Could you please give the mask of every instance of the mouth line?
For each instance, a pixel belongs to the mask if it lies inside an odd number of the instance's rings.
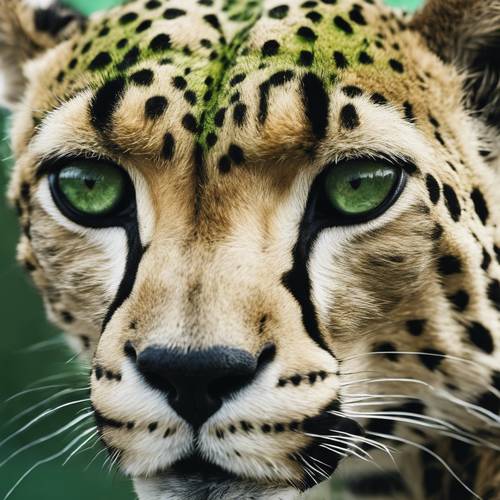
[[[188,477],[196,476],[203,480],[216,481],[236,480],[241,478],[217,465],[207,460],[200,455],[199,452],[195,452],[187,457],[183,458],[175,463],[167,470],[162,472],[173,473],[179,476]]]

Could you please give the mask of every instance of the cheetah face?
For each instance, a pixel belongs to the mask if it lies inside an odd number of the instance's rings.
[[[375,460],[384,463],[385,440],[425,442],[441,430],[426,424],[434,419],[460,426],[470,439],[478,439],[491,403],[491,388],[498,391],[499,334],[498,193],[496,189],[498,88],[477,80],[493,71],[486,58],[466,82],[447,61],[452,59],[446,31],[440,60],[433,52],[432,25],[427,10],[412,19],[373,0],[228,2],[137,0],[85,20],[56,5],[43,8],[1,0],[0,39],[5,40],[14,21],[21,32],[25,60],[5,71],[10,101],[17,100],[12,142],[17,159],[10,192],[24,228],[18,255],[42,292],[49,317],[66,331],[73,344],[91,361],[92,406],[101,438],[124,472],[134,478],[141,499],[290,498],[333,475],[340,462],[348,475],[373,446]],[[483,11],[471,0],[476,22]],[[474,406],[466,413],[461,401]],[[22,98],[12,90],[23,87]]]

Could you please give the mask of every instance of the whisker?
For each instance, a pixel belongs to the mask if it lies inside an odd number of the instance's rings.
[[[9,425],[17,421],[37,408],[45,406],[48,403],[61,397],[65,395],[86,390],[90,390],[90,386],[82,388],[68,388],[58,392],[40,402],[35,404],[19,413],[15,416],[10,419],[5,423],[4,427]]]
[[[90,402],[90,398],[87,398],[79,400],[70,402],[61,405],[55,408],[44,411],[43,413],[33,419],[28,423],[18,430],[0,442],[0,448],[12,439],[31,427],[36,423],[46,417],[56,412],[61,409],[69,406],[86,402]]]
[[[83,438],[95,429],[91,428],[86,431],[82,434],[78,436],[74,439],[65,447],[60,451],[44,459],[38,461],[25,472],[9,491],[8,491],[3,500],[7,500],[18,487],[27,476],[36,469],[40,466],[50,462],[58,458],[63,455],[75,445],[79,440]]]
[[[36,392],[57,388],[66,387],[66,384],[52,384],[54,385],[50,385],[42,387],[27,389],[21,391],[11,396],[4,400],[3,404],[6,404],[24,395]]]
[[[92,439],[99,434],[99,432],[94,425],[91,429],[95,430],[96,431],[92,434],[86,439],[74,450],[71,453],[66,459],[63,463],[62,465],[65,466],[72,457],[80,450]]]
[[[15,451],[4,460],[0,464],[0,468],[2,467],[12,459],[21,453],[36,446],[37,445],[46,442],[55,437],[65,432],[87,418],[92,415],[92,411],[89,412],[74,419],[72,421],[56,431],[46,436],[40,438],[30,443],[23,446]]]
[[[427,453],[440,462],[451,475],[472,495],[479,500],[482,500],[480,496],[479,496],[463,482],[453,470],[446,462],[443,458],[428,448],[422,445],[403,438],[381,433],[373,432],[368,431],[368,434],[385,439],[391,440],[398,441],[404,444],[407,444]]]
[[[103,448],[103,449],[97,452],[96,454],[87,465],[84,470],[85,471],[87,471],[97,458],[103,453],[107,452],[108,450],[105,448]],[[100,438],[99,436],[97,440],[96,439],[96,444],[99,442]]]

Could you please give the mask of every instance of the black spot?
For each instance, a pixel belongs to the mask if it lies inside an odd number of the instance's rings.
[[[440,125],[438,121],[433,115],[429,114],[428,118],[430,123],[436,128],[438,128]]]
[[[454,190],[451,186],[447,184],[443,184],[443,192],[446,206],[453,220],[457,223],[460,219],[461,213],[461,207],[456,194]]]
[[[135,21],[138,17],[138,14],[134,12],[130,12],[125,14],[120,17],[119,22],[121,25],[125,25]]]
[[[166,133],[163,140],[162,157],[166,160],[170,160],[173,158],[175,151],[175,141],[173,135],[170,133]]]
[[[74,322],[75,320],[74,316],[69,312],[67,311],[62,311],[61,314],[61,318],[63,322],[69,324]]]
[[[332,5],[337,3],[337,0],[320,0],[325,4]]]
[[[275,425],[274,423],[274,430],[277,434],[278,433],[284,432],[285,428],[284,424],[280,423],[276,423]]]
[[[318,2],[313,0],[309,0],[304,2],[300,6],[305,9],[315,8],[318,4]]]
[[[328,95],[320,78],[313,73],[308,73],[303,76],[301,83],[301,90],[306,116],[310,123],[312,131],[316,138],[321,141],[325,136],[328,125],[329,99]]]
[[[475,345],[481,350],[488,354],[492,353],[494,349],[494,345],[492,336],[490,331],[479,322],[473,322],[468,325],[467,330],[469,337],[470,341]]]
[[[145,31],[151,27],[152,23],[152,21],[150,20],[144,20],[138,25],[136,29],[136,33],[141,33]]]
[[[281,86],[290,81],[294,76],[294,72],[290,70],[286,70],[275,73],[266,81],[262,83],[259,87],[260,96],[259,103],[259,122],[264,123],[267,117],[268,111],[268,104],[269,94],[271,87]]]
[[[200,45],[205,48],[209,49],[212,48],[213,44],[212,43],[209,39],[201,39],[200,41]]]
[[[263,56],[272,56],[276,55],[279,51],[280,47],[280,44],[275,40],[267,40],[263,45],[261,51]]]
[[[432,348],[428,348],[426,349],[422,349],[420,354],[418,356],[420,360],[428,369],[432,371],[436,370],[443,360],[444,353],[440,351],[436,350]]]
[[[244,103],[239,103],[235,105],[233,112],[233,119],[236,125],[240,127],[244,125],[246,119],[247,107]]]
[[[334,51],[333,56],[333,58],[335,62],[338,69],[343,69],[348,68],[349,64],[345,56],[342,52],[338,51]]]
[[[284,19],[288,14],[289,10],[289,6],[287,5],[279,5],[269,10],[268,14],[270,18],[277,19]]]
[[[191,90],[187,90],[184,94],[184,98],[189,104],[193,106],[195,105],[197,101],[197,97],[195,92]]]
[[[245,80],[246,76],[244,73],[242,73],[235,75],[229,82],[231,87],[233,87],[237,85]]]
[[[196,118],[191,113],[187,113],[183,118],[182,120],[182,124],[185,129],[194,134],[197,132],[198,127]]]
[[[409,123],[413,123],[415,122],[415,118],[413,110],[413,107],[411,103],[407,101],[406,100],[403,104],[405,118]]]
[[[483,224],[486,224],[487,220],[489,216],[489,210],[487,204],[481,191],[476,187],[471,194],[471,198],[473,202],[476,213]]]
[[[367,52],[363,51],[359,53],[358,59],[361,64],[362,64],[366,65],[373,64],[374,60],[373,59]]]
[[[313,53],[309,51],[305,50],[302,50],[299,55],[299,58],[298,63],[303,66],[307,67],[312,65],[314,58]]]
[[[439,131],[436,130],[434,134],[435,137],[442,146],[444,146],[446,145],[444,140],[442,136]]]
[[[430,200],[433,204],[437,204],[440,198],[440,187],[438,183],[434,177],[430,174],[426,174],[426,185],[429,195]]]
[[[122,49],[126,47],[128,44],[128,40],[126,38],[122,38],[117,42],[116,46],[118,49]]]
[[[103,369],[99,366],[95,366],[94,371],[96,379],[99,380],[103,377],[104,373]]]
[[[136,64],[139,58],[140,52],[139,48],[137,47],[133,47],[125,54],[123,59],[117,66],[118,71],[123,71],[127,69]]]
[[[238,165],[242,164],[245,160],[244,154],[242,149],[238,146],[232,143],[229,147],[228,153],[231,160]]]
[[[145,5],[146,9],[151,10],[158,8],[162,5],[160,1],[158,0],[149,0]]]
[[[104,37],[109,34],[110,30],[111,29],[107,26],[105,26],[98,32],[97,36],[100,37]]]
[[[154,72],[148,69],[143,69],[132,74],[130,78],[135,84],[143,86],[148,86],[152,84],[154,79]]]
[[[76,58],[72,58],[68,65],[69,69],[73,69],[77,66],[78,62],[78,59]]]
[[[380,343],[375,345],[373,348],[373,352],[380,352],[387,353],[383,355],[391,361],[397,361],[399,356],[396,351],[397,351],[397,349],[395,345],[389,342],[383,342],[385,343]]]
[[[345,33],[349,35],[353,33],[353,29],[349,22],[348,22],[340,16],[336,15],[333,21],[335,26],[341,30]]]
[[[352,104],[347,104],[342,108],[340,112],[340,116],[341,126],[349,130],[354,129],[360,125],[359,117],[356,110],[355,106]]]
[[[228,108],[220,108],[216,113],[214,117],[214,122],[216,126],[220,128],[224,125],[225,116],[227,109]]]
[[[263,424],[261,427],[261,429],[263,433],[267,433],[271,432],[272,429],[270,425],[268,424]]]
[[[112,61],[111,57],[108,52],[100,52],[100,53],[95,56],[95,57],[88,66],[89,70],[94,71],[103,69],[111,63]]]
[[[374,93],[370,96],[370,100],[375,104],[380,105],[384,105],[388,102],[386,97],[379,93]]]
[[[64,71],[60,71],[57,76],[56,79],[59,83],[61,83],[63,82],[65,77],[65,73]]]
[[[391,435],[394,430],[395,423],[393,420],[385,419],[379,419],[375,418],[370,420],[367,426],[367,431],[377,433]]]
[[[219,20],[217,16],[213,14],[208,14],[203,17],[203,18],[208,24],[218,31],[221,31],[221,26]]]
[[[487,293],[489,299],[498,311],[500,311],[500,282],[495,279],[490,282],[488,286]]]
[[[167,50],[171,48],[171,39],[169,35],[165,34],[159,34],[152,39],[149,45],[150,49],[154,51],[155,52],[159,52]]]
[[[342,92],[349,97],[353,98],[361,96],[363,92],[359,87],[352,85],[348,86],[346,86],[342,88]]]
[[[216,144],[218,139],[216,134],[212,132],[211,132],[207,134],[206,140],[208,147],[212,147]]]
[[[462,272],[462,265],[460,260],[458,257],[451,255],[443,255],[438,260],[438,269],[441,274],[445,276],[455,274]]]
[[[160,117],[165,111],[168,105],[168,102],[166,98],[162,96],[153,96],[146,101],[145,108],[145,112],[146,118],[151,119],[156,119]]]
[[[495,415],[500,415],[500,398],[491,392],[486,392],[480,396],[477,400],[477,405],[489,411]]]
[[[229,157],[230,156],[224,155],[219,159],[218,166],[220,172],[223,173],[227,173],[230,171],[231,167],[231,161]]]
[[[423,334],[424,328],[426,324],[426,320],[421,319],[418,319],[414,320],[408,320],[406,323],[406,327],[409,333],[414,336],[419,336]]]
[[[392,69],[398,73],[402,73],[404,72],[404,68],[403,64],[399,61],[395,59],[390,59],[389,61],[389,65]]]
[[[484,271],[488,270],[489,267],[492,259],[490,255],[485,248],[483,248],[482,253],[482,260],[481,267]]]
[[[469,295],[465,290],[460,290],[455,293],[449,296],[448,295],[448,300],[452,303],[453,307],[459,312],[465,311],[468,306],[470,299]]]
[[[308,12],[305,17],[312,21],[312,22],[316,24],[322,21],[322,16],[319,12],[313,11],[310,12]]]
[[[316,40],[317,36],[314,31],[310,28],[305,26],[301,26],[297,31],[297,36],[298,36],[308,41],[312,42]]]
[[[365,25],[367,24],[362,12],[359,8],[353,8],[349,13],[349,18],[354,22],[359,25]]]
[[[500,264],[500,247],[496,245],[495,244],[493,248],[496,256],[496,258],[498,263]]]
[[[170,20],[178,18],[182,16],[186,15],[186,11],[181,9],[173,8],[169,8],[167,9],[166,9],[163,15],[164,19]]]
[[[75,20],[75,15],[71,13],[61,15],[57,8],[50,7],[46,9],[36,9],[34,12],[34,23],[36,30],[55,36],[67,26],[71,21]]]
[[[157,428],[158,427],[158,423],[156,422],[154,422],[148,425],[148,429],[150,433],[154,432]]]
[[[172,79],[172,83],[175,88],[179,90],[183,90],[186,89],[187,85],[187,81],[181,76],[177,76],[173,78]]]
[[[98,130],[104,130],[108,128],[112,119],[112,116],[123,96],[126,86],[126,80],[122,77],[118,77],[105,83],[96,93],[92,99],[90,105],[90,111],[91,121],[94,127]]]

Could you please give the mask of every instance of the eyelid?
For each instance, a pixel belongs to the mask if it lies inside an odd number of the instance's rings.
[[[124,171],[128,175],[127,170],[110,158],[88,151],[86,151],[81,154],[58,156],[52,156],[41,159],[36,169],[35,175],[38,180],[43,177],[59,170],[73,162],[89,161],[97,163],[104,163],[112,165]]]

